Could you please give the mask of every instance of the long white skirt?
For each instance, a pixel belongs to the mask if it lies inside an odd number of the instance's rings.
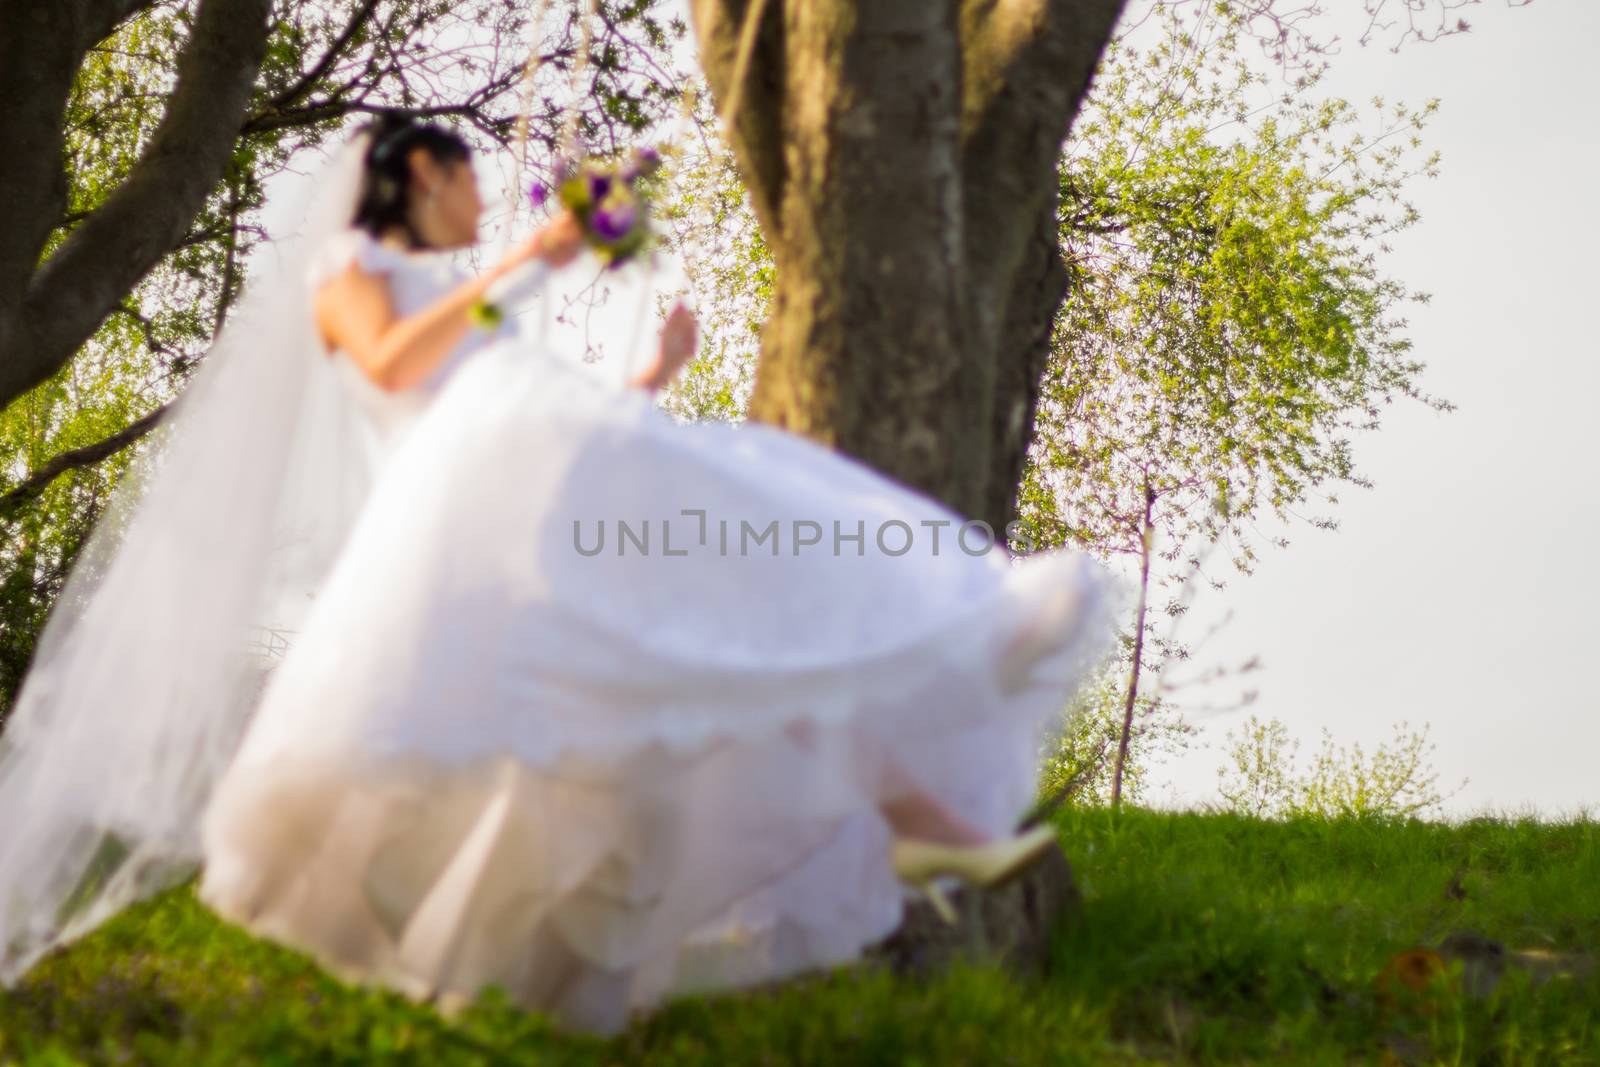
[[[756,984],[850,960],[899,924],[905,891],[891,870],[883,803],[920,790],[996,835],[1010,832],[1033,798],[1039,752],[1085,668],[1109,645],[1108,580],[1086,557],[1052,551],[1013,559],[941,505],[822,445],[765,425],[679,425],[639,392],[604,389],[574,366],[507,340],[468,359],[398,447],[293,645],[272,675],[244,742],[205,815],[202,898],[227,919],[313,954],[337,974],[423,996],[470,997],[488,983],[569,1026],[607,1034],[672,993]],[[1045,642],[1027,669],[1002,670],[1002,653],[1026,626]]]

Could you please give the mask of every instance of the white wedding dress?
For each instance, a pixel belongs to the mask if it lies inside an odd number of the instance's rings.
[[[1108,648],[1107,579],[1085,556],[1055,552],[1011,558],[934,501],[822,445],[764,425],[678,424],[640,390],[616,388],[512,329],[469,337],[421,387],[385,393],[340,353],[326,367],[362,414],[371,489],[340,555],[297,607],[289,649],[268,676],[258,709],[204,816],[202,898],[223,916],[313,954],[338,974],[426,996],[470,997],[488,983],[571,1026],[606,1033],[673,993],[753,984],[849,960],[896,929],[906,892],[891,868],[882,802],[921,789],[996,835],[1010,833],[1033,798],[1039,749],[1091,658]],[[317,278],[356,259],[387,278],[400,314],[425,306],[461,277],[446,256],[396,253],[351,230],[325,251]],[[1028,626],[1045,644],[1023,670],[1001,671],[1002,653]]]

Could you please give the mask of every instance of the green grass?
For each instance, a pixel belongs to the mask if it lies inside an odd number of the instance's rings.
[[[0,999],[0,1063],[41,1067],[91,1063],[227,1065],[378,1064],[870,1064],[1283,1063],[1600,1064],[1600,976],[1561,976],[1539,984],[1512,968],[1488,996],[1470,997],[1447,985],[1411,1004],[1390,1004],[1375,981],[1394,953],[1467,929],[1516,948],[1600,953],[1600,822],[1481,819],[1463,824],[1255,821],[1231,816],[1090,810],[1063,813],[1058,821],[1087,899],[1081,919],[1062,930],[1049,976],[1024,983],[992,968],[963,966],[926,981],[900,980],[873,968],[842,969],[770,990],[680,999],[612,1041],[566,1036],[489,994],[453,1024],[395,995],[341,986],[304,959],[213,920],[185,886],[132,909],[85,940],[47,959]]]

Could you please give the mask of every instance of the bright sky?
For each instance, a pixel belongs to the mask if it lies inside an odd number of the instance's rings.
[[[1387,272],[1434,298],[1409,310],[1415,356],[1428,364],[1422,387],[1460,405],[1456,412],[1438,415],[1415,403],[1395,408],[1382,430],[1359,441],[1355,455],[1376,488],[1343,492],[1338,533],[1292,528],[1290,548],[1266,551],[1255,575],[1201,601],[1186,631],[1196,634],[1231,610],[1233,620],[1206,646],[1206,665],[1226,665],[1259,655],[1264,668],[1249,677],[1259,694],[1254,708],[1204,718],[1206,748],[1188,752],[1154,774],[1153,803],[1189,803],[1213,798],[1224,733],[1251,712],[1284,721],[1306,752],[1326,725],[1340,741],[1372,744],[1389,738],[1392,722],[1430,723],[1441,787],[1471,781],[1446,807],[1452,815],[1532,807],[1547,815],[1600,803],[1600,699],[1594,686],[1594,605],[1600,601],[1600,563],[1584,554],[1600,523],[1591,464],[1600,367],[1594,322],[1600,218],[1593,204],[1600,150],[1591,62],[1600,36],[1600,5],[1587,0],[1541,0],[1516,10],[1490,0],[1465,11],[1473,32],[1391,53],[1383,46],[1356,47],[1356,23],[1324,88],[1356,102],[1378,94],[1417,105],[1436,95],[1442,103],[1422,137],[1442,154],[1440,178],[1412,186],[1421,221],[1397,238]],[[1216,685],[1205,698],[1224,704],[1231,690]]]

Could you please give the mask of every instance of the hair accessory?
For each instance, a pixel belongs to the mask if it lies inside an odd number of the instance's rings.
[[[419,128],[410,122],[405,122],[384,134],[374,145],[371,151],[370,159],[374,163],[381,163],[387,156],[393,152],[397,145]]]

